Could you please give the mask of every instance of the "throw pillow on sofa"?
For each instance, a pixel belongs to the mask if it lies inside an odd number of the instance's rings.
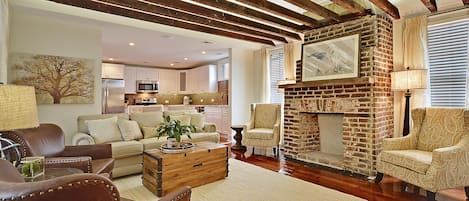
[[[187,113],[184,115],[187,115],[191,117],[190,119],[190,123],[195,126],[196,130],[196,132],[202,132],[202,131],[204,127],[205,117],[204,113]]]
[[[157,131],[158,127],[141,127],[143,133],[144,139],[156,137],[157,135]]]
[[[136,121],[142,130],[143,130],[143,127],[158,127],[160,123],[161,123],[164,121],[163,116],[163,112],[144,112],[140,113],[134,113],[130,114],[130,119]]]
[[[97,144],[101,144],[105,143],[118,141],[122,141],[122,137],[117,123],[117,117],[113,117],[111,118],[95,120],[86,120],[85,123],[88,127],[90,134],[94,139]]]
[[[137,122],[135,121],[118,119],[117,123],[123,138],[126,141],[128,141],[136,139],[142,139],[143,137],[143,135]]]
[[[187,115],[173,115],[169,117],[171,118],[169,119],[174,120],[179,120],[181,123],[181,125],[190,125],[191,123],[191,116]]]

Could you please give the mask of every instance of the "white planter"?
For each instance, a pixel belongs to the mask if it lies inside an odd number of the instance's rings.
[[[167,146],[168,148],[173,147],[173,143],[174,145],[176,141],[176,138],[169,138],[168,136],[167,141]]]

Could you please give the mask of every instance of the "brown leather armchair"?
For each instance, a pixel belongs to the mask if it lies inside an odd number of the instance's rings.
[[[114,166],[114,160],[112,157],[111,145],[107,144],[72,146],[65,146],[64,141],[64,134],[61,128],[54,124],[40,124],[40,126],[36,128],[25,129],[3,132],[2,137],[8,138],[21,145],[22,155],[23,157],[32,156],[45,156],[46,160],[46,168],[59,168],[64,167],[81,169],[86,173],[94,173],[96,174],[107,173],[112,176],[112,170]]]
[[[100,175],[85,173],[59,177],[48,180],[36,182],[25,182],[24,179],[10,162],[0,159],[0,200],[18,200],[33,201],[56,200],[79,201],[117,201],[121,200],[117,189],[109,179]]]
[[[186,186],[170,193],[158,200],[159,201],[190,201],[191,199],[191,193],[192,191],[190,186]]]

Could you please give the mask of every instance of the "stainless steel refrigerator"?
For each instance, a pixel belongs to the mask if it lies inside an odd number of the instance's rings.
[[[125,93],[124,88],[125,88],[125,84],[124,80],[110,79],[102,79],[102,113],[104,114],[115,113],[124,113],[125,111],[125,105],[124,101],[125,97]]]

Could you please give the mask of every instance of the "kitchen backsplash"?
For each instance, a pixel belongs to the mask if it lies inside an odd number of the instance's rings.
[[[135,104],[135,99],[144,99],[157,98],[157,104],[174,105],[183,104],[183,97],[186,95],[176,94],[162,94],[141,93],[137,94],[126,94],[125,96],[127,101],[129,105]],[[221,103],[228,97],[222,97],[227,95],[226,94],[216,93],[202,93],[200,94],[194,94],[188,95],[192,101],[191,105],[225,105],[229,104],[225,101],[225,103]]]

